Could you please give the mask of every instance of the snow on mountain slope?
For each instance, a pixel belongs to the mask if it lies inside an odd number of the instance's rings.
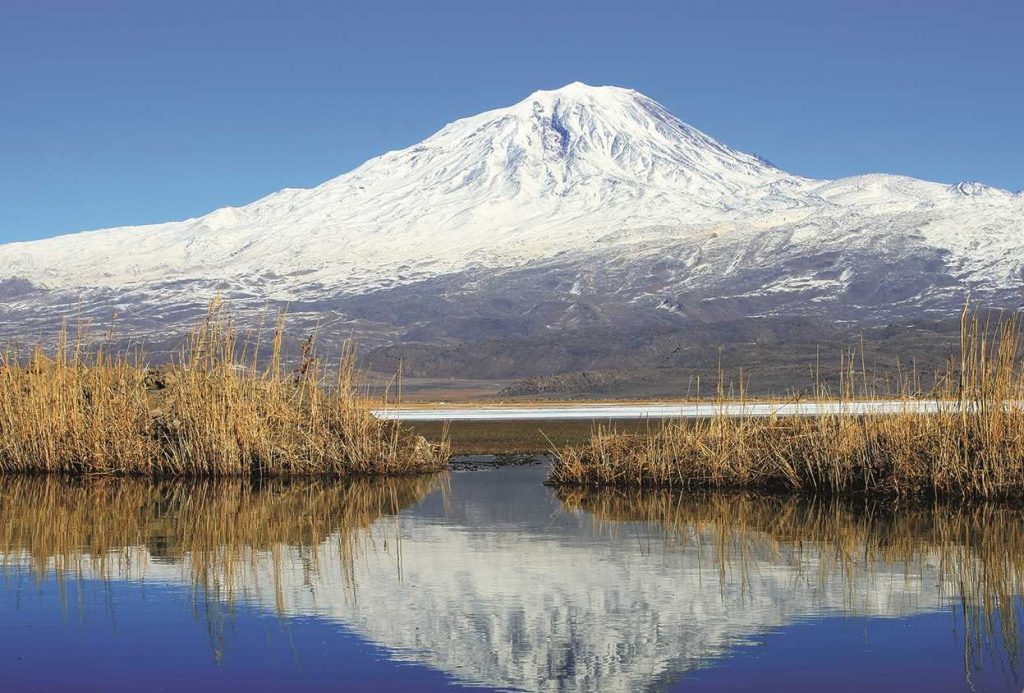
[[[247,302],[299,301],[313,312],[326,310],[325,299],[394,295],[402,288],[421,286],[435,295],[462,296],[469,305],[487,289],[495,295],[520,295],[509,288],[526,276],[557,297],[588,296],[596,304],[605,299],[708,320],[716,305],[729,315],[819,310],[848,317],[875,310],[917,310],[960,303],[964,291],[990,292],[1003,302],[1024,280],[1024,197],[973,182],[950,186],[891,175],[868,175],[823,182],[791,175],[754,156],[735,151],[677,119],[656,102],[632,90],[575,83],[557,90],[536,92],[517,104],[456,121],[417,145],[372,159],[353,171],[309,190],[286,189],[243,207],[221,209],[200,218],[141,227],[125,227],[0,246],[0,312],[6,301],[8,320],[30,316],[33,304],[63,307],[72,299],[125,310],[145,305],[157,319],[176,303],[201,300],[223,289]],[[577,324],[580,307],[569,302],[560,316],[545,316],[543,326]],[[383,325],[412,324],[390,319],[398,301],[372,318]],[[536,297],[516,310],[530,311],[545,298]],[[353,306],[334,303],[328,309],[345,315]]]
[[[675,224],[722,218],[737,204],[730,196],[758,199],[796,189],[805,183],[751,156],[734,151],[679,121],[652,100],[629,90],[573,84],[557,91],[537,92],[513,107],[492,111],[452,123],[421,144],[373,159],[352,172],[310,190],[283,190],[245,207],[221,209],[201,218],[153,226],[118,228],[2,247],[3,274],[24,276],[51,286],[126,285],[178,275],[191,277],[245,275],[269,268],[280,274],[300,271],[356,289],[370,288],[380,277],[395,277],[399,268],[413,276],[449,271],[469,262],[506,264],[569,249],[611,229],[632,225]]]

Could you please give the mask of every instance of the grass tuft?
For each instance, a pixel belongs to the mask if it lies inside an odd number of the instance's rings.
[[[938,403],[937,413],[914,412],[910,395],[897,393],[908,405],[894,411],[854,415],[842,412],[843,404],[862,398],[878,399],[880,393],[863,391],[871,380],[852,354],[845,362],[843,384],[836,396],[819,388],[816,397],[820,403],[839,401],[838,411],[830,410],[807,416],[730,416],[713,406],[707,419],[663,423],[642,434],[621,433],[610,427],[597,427],[586,444],[561,448],[548,481],[556,486],[748,489],[825,494],[864,494],[897,498],[936,497],[995,499],[1024,497],[1024,382],[1021,370],[1021,338],[1017,318],[1000,319],[993,325],[965,307],[961,321],[961,351],[930,397]]]
[[[83,329],[70,339],[66,326],[60,330],[55,351],[48,353],[38,346],[27,359],[8,354],[0,356],[0,473],[44,473],[163,477],[391,475],[430,471],[446,466],[448,441],[429,442],[400,425],[376,419],[359,399],[354,383],[354,351],[346,344],[334,369],[316,357],[314,336],[305,343],[300,360],[291,371],[283,364],[284,317],[277,322],[266,365],[259,363],[260,342],[243,342],[217,300],[170,365],[156,370],[147,368],[142,355],[109,354],[106,345],[88,353]]]

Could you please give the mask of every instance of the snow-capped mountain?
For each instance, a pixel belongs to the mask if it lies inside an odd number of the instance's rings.
[[[826,182],[792,175],[755,156],[735,151],[683,122],[648,97],[631,90],[574,83],[554,91],[538,91],[517,104],[456,121],[415,146],[383,155],[313,189],[286,189],[246,206],[221,209],[199,218],[148,226],[116,228],[0,246],[0,318],[3,334],[29,336],[62,315],[79,312],[104,318],[116,309],[127,331],[173,328],[192,317],[215,293],[226,294],[243,314],[288,302],[300,320],[317,321],[376,343],[414,340],[450,342],[593,327],[790,314],[866,322],[944,313],[961,305],[967,292],[999,305],[1015,304],[1024,280],[1024,196],[970,182],[950,186],[891,175],[867,175]]]

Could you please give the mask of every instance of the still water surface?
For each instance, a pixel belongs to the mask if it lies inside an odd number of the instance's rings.
[[[613,691],[670,690],[1020,690],[1020,588],[1024,580],[1024,512],[998,506],[893,508],[878,505],[727,495],[694,497],[668,493],[560,493],[541,485],[546,471],[540,464],[397,480],[350,483],[163,483],[10,479],[0,481],[0,686],[1,690],[435,690],[439,689]]]

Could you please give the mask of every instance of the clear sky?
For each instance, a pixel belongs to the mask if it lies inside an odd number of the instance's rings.
[[[535,90],[579,81],[632,87],[656,99],[685,121],[738,149],[754,152],[797,174],[831,178],[877,170],[948,182],[971,179],[1014,190],[1024,187],[1024,1],[938,0],[563,1],[559,2],[251,0],[1,0],[0,5],[0,242],[44,237],[70,231],[179,219],[246,202],[283,187],[309,187],[347,171],[373,155],[415,143],[453,119],[517,102]]]

